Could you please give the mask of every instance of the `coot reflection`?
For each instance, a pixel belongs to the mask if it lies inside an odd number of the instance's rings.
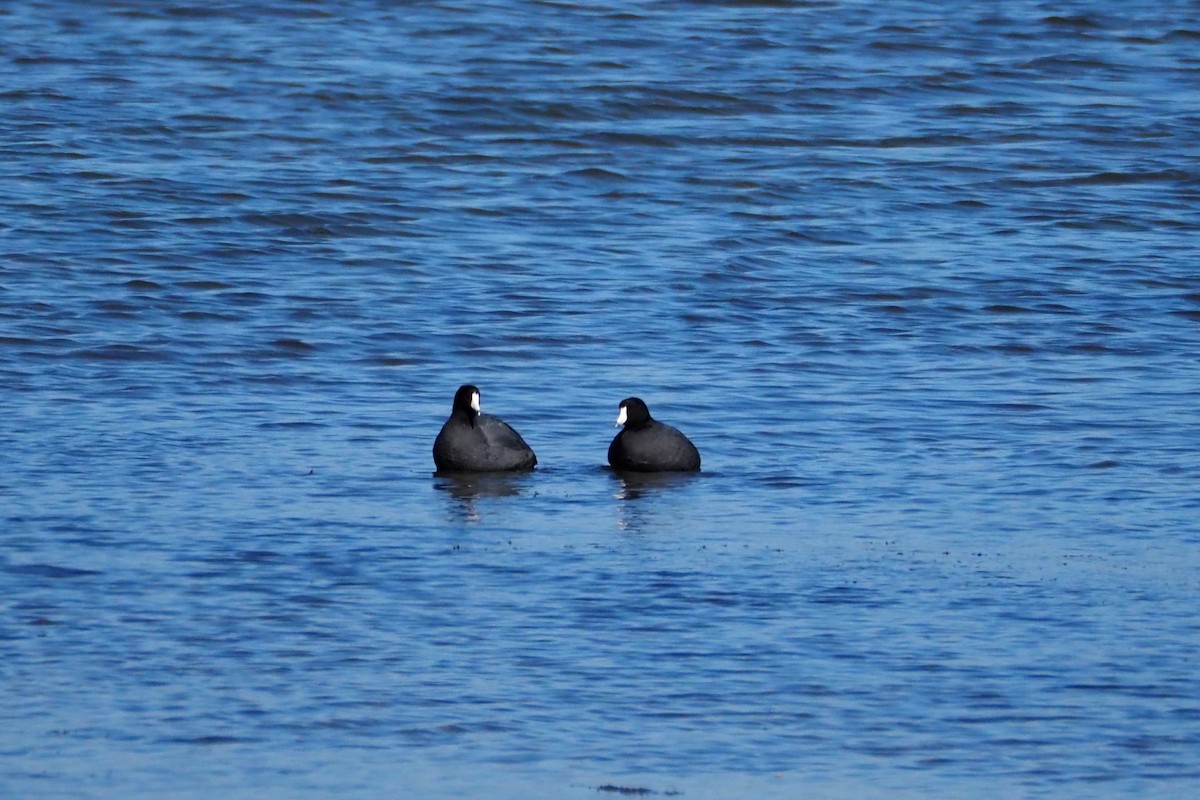
[[[684,485],[699,477],[696,472],[638,472],[615,470],[609,472],[618,485],[618,489],[614,496],[623,500],[636,500],[660,492],[667,491]]]
[[[474,521],[480,519],[479,504],[482,500],[516,497],[522,493],[524,482],[530,478],[529,473],[499,472],[490,473],[439,473],[434,478],[434,489],[445,493],[453,502],[451,506],[452,515],[463,521]]]

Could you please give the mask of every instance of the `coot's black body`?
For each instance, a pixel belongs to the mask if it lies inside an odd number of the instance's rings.
[[[625,426],[613,439],[608,451],[608,463],[616,470],[643,472],[700,471],[701,461],[699,451],[686,436],[674,427],[653,419],[645,403],[637,398],[628,398],[620,403],[620,414],[616,424]]]
[[[451,414],[436,438],[433,447],[433,457],[438,472],[491,472],[526,471],[534,469],[538,461],[533,451],[513,428],[498,418],[480,412],[479,391],[474,385],[463,385],[456,393]]]

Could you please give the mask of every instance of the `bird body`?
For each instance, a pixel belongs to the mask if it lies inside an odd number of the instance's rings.
[[[534,469],[538,461],[533,451],[516,430],[499,418],[480,412],[479,390],[471,385],[463,385],[456,393],[451,413],[435,440],[433,447],[433,458],[438,472],[481,472],[526,471]]]
[[[625,426],[614,438],[608,450],[608,460],[613,469],[640,472],[699,471],[701,464],[700,454],[692,442],[676,428],[652,418],[645,403],[637,398],[629,398],[621,402],[617,425]]]

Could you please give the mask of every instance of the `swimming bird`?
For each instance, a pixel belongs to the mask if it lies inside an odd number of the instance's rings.
[[[676,428],[652,418],[645,402],[632,396],[620,402],[616,426],[625,426],[614,438],[608,450],[608,462],[614,469],[640,472],[699,471],[701,463],[700,454],[692,442]]]
[[[451,413],[435,440],[433,447],[433,457],[438,472],[479,472],[526,471],[534,469],[537,463],[534,452],[514,429],[499,418],[481,413],[479,389],[473,385],[463,385],[456,392]]]

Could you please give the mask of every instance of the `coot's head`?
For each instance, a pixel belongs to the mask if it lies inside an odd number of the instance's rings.
[[[465,413],[473,425],[475,417],[480,413],[481,406],[479,389],[473,385],[463,385],[457,390],[453,404],[453,411]]]
[[[619,412],[616,422],[617,427],[625,425],[627,429],[636,429],[644,426],[650,422],[652,418],[645,402],[638,398],[632,397],[621,401],[619,405]]]

